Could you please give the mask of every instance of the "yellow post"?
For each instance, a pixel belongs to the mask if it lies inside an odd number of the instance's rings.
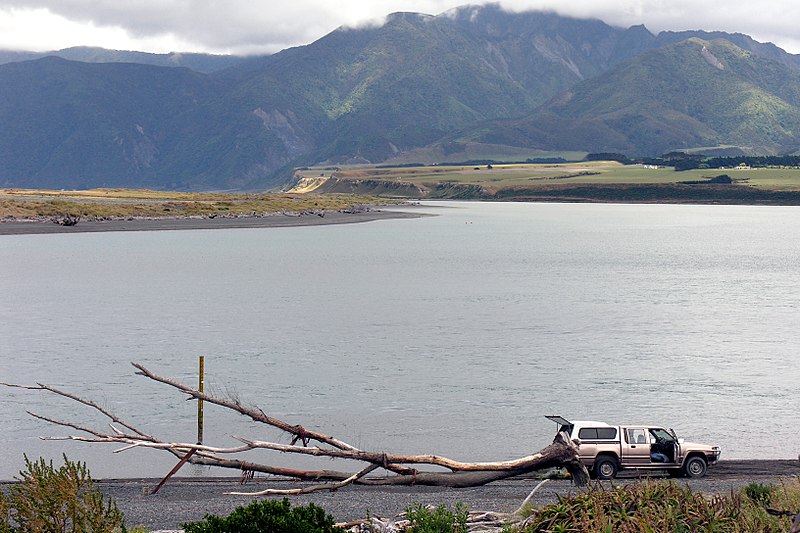
[[[198,398],[198,429],[197,444],[203,444],[203,400]],[[198,390],[202,393],[204,390],[204,357],[202,354],[199,358],[199,383]]]

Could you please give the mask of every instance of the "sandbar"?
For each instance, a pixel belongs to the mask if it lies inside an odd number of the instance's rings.
[[[151,231],[250,228],[268,228],[360,223],[380,220],[418,218],[426,215],[419,213],[378,209],[372,209],[367,211],[351,213],[336,211],[325,212],[323,217],[316,213],[300,214],[278,214],[266,216],[208,217],[138,218],[103,220],[80,220],[75,226],[67,226],[47,221],[22,221],[16,220],[0,221],[0,235],[12,235],[132,231]]]

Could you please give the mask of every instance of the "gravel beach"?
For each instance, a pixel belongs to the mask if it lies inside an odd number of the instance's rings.
[[[244,486],[239,485],[239,478],[173,478],[155,495],[148,494],[158,483],[158,479],[137,479],[97,480],[97,485],[106,495],[114,498],[125,515],[127,526],[144,526],[152,530],[177,530],[183,522],[200,520],[208,513],[224,516],[239,506],[248,504],[253,498],[224,495],[229,491],[256,491],[268,488],[293,488],[300,486],[295,482],[258,477]],[[293,504],[315,503],[334,516],[337,521],[347,521],[363,518],[369,513],[376,516],[389,517],[397,515],[412,503],[431,504],[451,504],[462,501],[473,511],[514,512],[537,484],[538,480],[522,478],[497,482],[481,487],[466,489],[453,489],[433,487],[379,487],[349,486],[334,492],[320,492],[308,495],[288,497]],[[729,492],[753,482],[768,484],[800,475],[800,463],[796,460],[762,460],[740,461],[723,461],[709,469],[709,475],[699,480],[681,480],[695,489],[708,494]],[[540,489],[533,498],[536,505],[557,501],[557,497],[577,492],[569,480],[552,480]],[[612,483],[633,483],[639,478],[625,476]]]

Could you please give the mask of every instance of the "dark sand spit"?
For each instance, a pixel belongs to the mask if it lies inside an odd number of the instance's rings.
[[[188,217],[184,218],[137,218],[121,220],[80,220],[75,226],[66,226],[47,221],[0,221],[0,235],[103,232],[116,231],[147,231],[252,228],[290,227],[305,226],[356,223],[388,219],[419,218],[423,214],[375,209],[369,211],[353,213],[337,212],[325,212],[323,216],[312,213],[295,215],[277,214],[269,216],[257,216],[201,218]]]

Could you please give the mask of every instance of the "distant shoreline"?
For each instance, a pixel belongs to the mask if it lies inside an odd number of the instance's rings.
[[[257,228],[293,227],[358,223],[391,219],[404,219],[419,218],[426,215],[422,213],[414,213],[374,209],[362,212],[350,213],[336,211],[326,212],[322,215],[314,213],[306,213],[294,215],[286,214],[278,214],[267,216],[213,217],[136,218],[120,220],[80,220],[75,226],[65,226],[47,220],[23,221],[18,220],[0,221],[0,236],[9,235],[54,234],[127,231],[155,231]]]

